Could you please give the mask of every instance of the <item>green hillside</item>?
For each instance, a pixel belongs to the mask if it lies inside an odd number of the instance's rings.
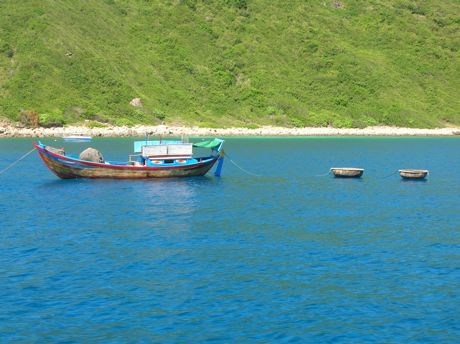
[[[77,122],[87,119],[118,124],[150,123],[189,124],[204,126],[254,126],[258,125],[359,127],[379,124],[416,127],[460,125],[460,2],[456,0],[369,0],[274,1],[270,0],[163,0],[0,0],[0,115],[18,120],[25,110],[38,112],[42,123]],[[128,103],[135,97],[141,98],[143,108],[134,108]]]

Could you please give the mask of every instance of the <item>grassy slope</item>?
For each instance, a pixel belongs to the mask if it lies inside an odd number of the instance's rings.
[[[316,125],[357,126],[380,124],[420,127],[460,124],[460,65],[459,61],[460,33],[460,3],[456,0],[437,0],[305,1],[233,0],[210,1],[178,0],[174,1],[122,0],[1,0],[0,8],[0,113],[15,119],[22,109],[31,109],[54,116],[64,115],[66,121],[89,119],[109,120],[117,124],[138,122],[151,123],[165,122],[211,126],[249,126],[265,124],[292,126]],[[141,97],[144,109],[135,109],[127,104],[133,97]]]

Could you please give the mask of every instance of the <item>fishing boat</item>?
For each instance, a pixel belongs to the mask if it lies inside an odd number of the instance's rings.
[[[344,178],[359,178],[363,175],[364,171],[364,169],[360,168],[340,168],[334,167],[329,170],[334,174],[335,177]]]
[[[428,170],[417,170],[405,169],[403,170],[399,170],[399,172],[400,176],[404,179],[419,179],[417,180],[425,179],[429,172]]]
[[[102,156],[97,150],[89,148],[97,153],[95,157],[88,157],[83,154],[86,150],[77,158],[66,154],[64,150],[51,147],[40,142],[34,143],[39,155],[46,165],[54,174],[63,179],[86,178],[133,179],[204,176],[218,160],[219,162],[215,172],[215,176],[220,176],[223,163],[224,155],[222,148],[223,140],[215,138],[215,139],[194,143],[190,143],[179,141],[134,141],[134,154],[129,155],[129,161],[125,162],[105,161]],[[205,148],[211,151],[208,155],[196,157],[193,154],[193,148]]]
[[[63,138],[65,142],[90,142],[92,139],[92,137],[88,136],[75,135],[71,136],[73,135],[69,136],[64,136]]]

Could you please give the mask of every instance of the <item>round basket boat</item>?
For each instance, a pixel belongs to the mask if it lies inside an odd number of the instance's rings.
[[[428,170],[410,170],[404,169],[406,170],[399,170],[399,172],[400,176],[404,179],[425,179],[429,172]]]
[[[336,168],[334,167],[330,169],[334,175],[335,177],[344,178],[359,178],[363,175],[364,171],[364,169],[360,168]]]

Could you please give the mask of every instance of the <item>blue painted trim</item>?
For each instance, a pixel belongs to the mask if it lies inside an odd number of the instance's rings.
[[[222,155],[218,160],[218,164],[214,174],[216,177],[220,177],[221,175],[221,173],[224,161],[224,157]]]

